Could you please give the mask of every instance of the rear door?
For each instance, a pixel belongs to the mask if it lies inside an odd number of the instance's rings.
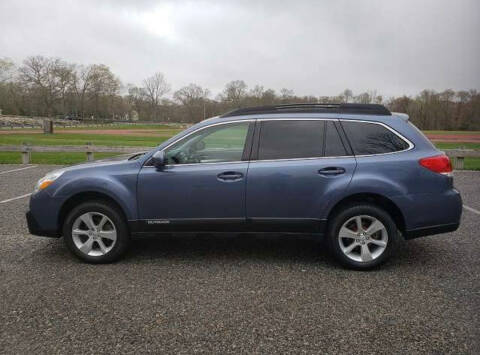
[[[337,120],[311,119],[273,119],[258,121],[255,133],[252,155],[248,173],[247,186],[247,218],[251,221],[253,229],[270,231],[274,230],[298,232],[321,232],[325,224],[324,212],[330,200],[347,188],[352,178],[356,165],[356,161],[352,154],[348,145],[342,140]]]

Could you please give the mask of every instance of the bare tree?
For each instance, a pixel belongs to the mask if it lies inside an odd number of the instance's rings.
[[[142,87],[128,86],[125,94],[121,94],[122,84],[108,66],[99,64],[81,66],[66,62],[60,59],[37,56],[27,58],[18,69],[10,59],[0,59],[0,106],[4,114],[31,115],[56,115],[62,113],[78,113],[81,117],[93,115],[99,119],[131,116],[146,118],[157,118],[158,110],[162,109],[162,115],[172,120],[194,122],[208,115],[220,114],[237,107],[286,103],[332,103],[347,102],[370,103],[385,103],[390,110],[407,113],[413,123],[422,129],[445,129],[480,130],[480,94],[477,89],[459,91],[447,90],[436,92],[432,90],[424,90],[417,95],[385,99],[373,89],[354,96],[351,90],[347,89],[337,96],[314,95],[304,96],[295,95],[292,90],[282,89],[278,95],[271,89],[258,85],[249,90],[243,80],[230,81],[214,101],[209,99],[210,91],[193,83],[175,92],[172,101],[163,97],[170,89],[162,74],[158,73],[144,81]]]
[[[222,100],[235,106],[241,106],[242,100],[246,97],[247,91],[247,86],[243,80],[235,80],[227,83],[224,90],[220,96],[221,100]]]
[[[79,106],[79,112],[81,117],[84,118],[85,116],[85,104],[87,97],[87,95],[91,87],[94,70],[93,64],[88,66],[77,66],[76,71],[74,78],[75,82],[74,86]]]
[[[189,122],[196,122],[200,121],[202,117],[205,118],[206,101],[210,93],[208,89],[204,89],[196,84],[191,83],[175,92],[173,96],[176,101],[182,104],[185,108],[189,117]]]
[[[44,106],[44,111],[48,116],[52,116],[54,112],[54,105],[62,96],[62,90],[68,85],[72,78],[71,72],[72,68],[65,62],[57,58],[47,58],[41,56],[29,57],[23,62],[23,66],[19,68],[20,80],[28,89],[33,95],[37,97]]]
[[[6,58],[0,58],[0,83],[4,83],[11,80],[13,78],[14,74],[15,65],[10,59]]]
[[[345,89],[342,94],[345,100],[345,103],[349,103],[352,99],[353,98],[353,94],[352,90],[348,89]]]
[[[121,82],[110,70],[108,66],[101,64],[99,65],[93,65],[90,79],[91,81],[88,91],[90,98],[94,103],[94,110],[95,116],[100,117],[102,116],[113,115],[113,106],[115,97],[118,93],[121,86]]]
[[[283,103],[285,103],[291,100],[294,96],[294,91],[286,88],[282,88],[280,91],[281,99]]]
[[[151,108],[151,114],[153,119],[157,119],[157,114],[160,101],[163,96],[171,90],[170,85],[167,83],[163,74],[158,72],[152,76],[144,80],[143,83],[144,87],[143,88],[145,97],[150,104]]]

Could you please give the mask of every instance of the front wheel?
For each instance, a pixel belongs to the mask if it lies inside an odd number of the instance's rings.
[[[391,255],[394,250],[398,237],[397,227],[390,215],[382,209],[374,205],[367,204],[363,205],[351,205],[338,212],[333,218],[329,226],[327,238],[331,250],[336,259],[342,263],[346,267],[359,270],[366,270],[371,269],[385,262]]]
[[[118,209],[106,202],[102,201],[93,201],[80,204],[70,212],[65,220],[63,228],[63,234],[66,245],[72,253],[84,261],[91,263],[106,263],[115,261],[122,256],[128,247],[129,239],[129,235],[128,228],[122,214]]]

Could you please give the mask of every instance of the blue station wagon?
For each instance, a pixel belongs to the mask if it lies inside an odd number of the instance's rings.
[[[382,105],[340,104],[293,104],[287,105],[242,108],[201,122],[189,128],[150,151],[121,161],[106,161],[69,167],[49,173],[39,181],[31,198],[27,221],[31,235],[63,237],[68,248],[79,258],[90,263],[112,262],[124,254],[133,236],[171,232],[267,232],[307,234],[323,238],[337,260],[346,267],[357,269],[370,269],[387,260],[395,250],[399,238],[408,239],[453,231],[458,228],[462,210],[461,196],[453,185],[452,168],[449,158],[435,148],[404,114],[392,113]]]

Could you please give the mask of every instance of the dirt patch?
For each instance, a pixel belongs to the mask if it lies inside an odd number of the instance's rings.
[[[426,136],[431,140],[435,142],[455,142],[476,143],[480,143],[480,134],[427,134]]]

